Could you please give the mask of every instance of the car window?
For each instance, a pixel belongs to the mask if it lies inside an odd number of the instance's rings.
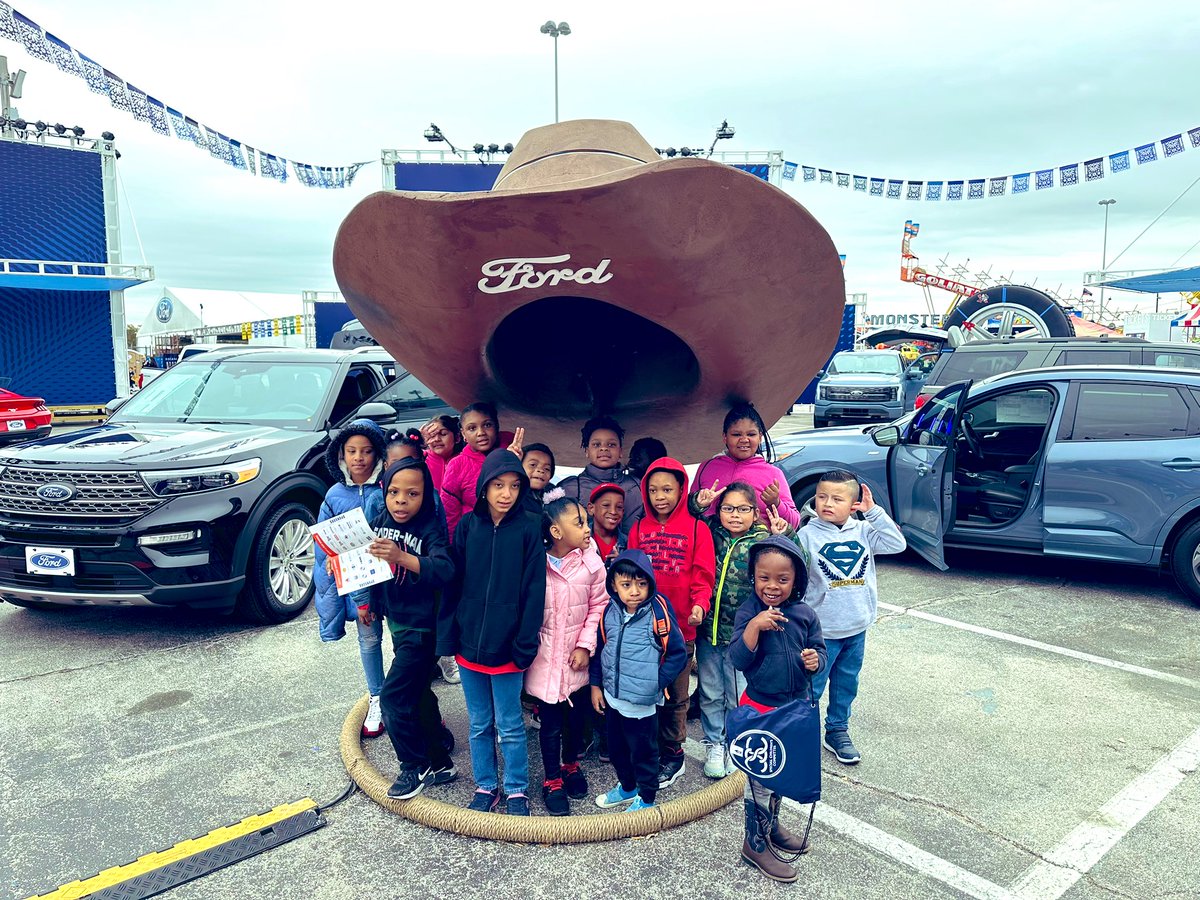
[[[1092,349],[1070,349],[1062,351],[1052,364],[1059,365],[1127,365],[1131,363],[1131,353],[1130,349],[1108,348],[1094,348]]]
[[[335,423],[340,422],[357,410],[359,406],[377,390],[379,386],[371,369],[366,366],[356,366],[351,369],[346,376],[332,410],[330,420]]]
[[[390,384],[387,388],[374,398],[374,400],[391,404],[399,414],[409,411],[446,406],[445,402],[411,373],[405,373]]]
[[[1137,384],[1093,383],[1080,385],[1072,431],[1069,439],[1076,441],[1161,439],[1182,437],[1188,433],[1188,406],[1176,388],[1165,385]]]
[[[901,371],[901,356],[897,353],[846,352],[837,354],[827,368],[827,374],[871,374],[898,375]]]
[[[1049,420],[1053,405],[1054,394],[1048,388],[1036,388],[993,396],[970,407],[971,423],[975,429],[980,430],[1006,426],[1023,425],[1045,425]]]
[[[951,352],[936,379],[939,384],[947,384],[961,380],[979,381],[997,375],[1016,370],[1026,358],[1028,351],[1015,349],[983,352]]]
[[[949,447],[955,427],[955,415],[962,392],[966,390],[966,384],[957,389],[953,387],[947,388],[916,411],[910,423],[904,439],[905,443],[927,446]]]
[[[914,370],[923,375],[928,375],[937,363],[939,357],[939,353],[928,353],[920,355],[909,367],[910,370]]]
[[[1200,353],[1173,351],[1154,351],[1152,365],[1162,367],[1189,368],[1200,368]]]

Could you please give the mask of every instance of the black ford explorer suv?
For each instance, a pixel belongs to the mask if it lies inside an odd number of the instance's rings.
[[[298,615],[312,598],[314,556],[309,531],[331,479],[321,459],[331,437],[354,417],[369,416],[385,427],[418,425],[450,409],[410,374],[397,370],[386,350],[366,348],[358,350],[219,350],[182,362],[119,406],[105,425],[0,449],[0,598],[17,606],[162,605],[239,611],[253,621],[276,624]]]

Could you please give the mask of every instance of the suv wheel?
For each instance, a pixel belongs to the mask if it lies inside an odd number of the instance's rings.
[[[315,521],[312,511],[298,503],[287,503],[272,510],[263,523],[253,545],[248,564],[246,586],[239,600],[239,611],[250,620],[263,624],[277,624],[294,618],[306,608],[314,594],[315,553],[309,528]]]
[[[1172,573],[1179,587],[1193,603],[1200,605],[1200,519],[1189,525],[1176,539],[1171,550],[1171,563]]]
[[[945,320],[943,327],[960,326],[974,326],[977,333],[992,337],[1014,337],[1020,332],[1032,332],[1041,337],[1073,337],[1075,332],[1071,318],[1056,300],[1040,290],[1028,286],[1005,285],[988,287],[978,293],[959,300]],[[1005,299],[1001,302],[995,302],[1003,293]]]
[[[817,482],[812,483],[794,488],[792,492],[794,503],[801,516],[802,525],[816,516],[814,505]]]

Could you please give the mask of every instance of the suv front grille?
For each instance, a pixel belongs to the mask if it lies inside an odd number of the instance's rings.
[[[133,472],[73,471],[16,466],[8,466],[0,474],[0,513],[23,518],[33,517],[78,518],[104,521],[107,525],[131,522],[161,505],[165,501],[152,493],[138,474]],[[66,501],[50,501],[36,495],[39,488],[50,483],[69,484],[75,488],[76,494]]]
[[[825,391],[825,399],[846,402],[871,402],[892,401],[896,399],[896,387],[858,387],[826,386]]]

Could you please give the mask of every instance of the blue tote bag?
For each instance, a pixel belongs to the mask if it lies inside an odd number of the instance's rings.
[[[809,697],[793,701],[766,713],[761,713],[749,706],[739,706],[726,715],[726,739],[733,765],[777,794],[803,804],[815,803],[821,798],[821,759],[819,707],[810,690]]]

